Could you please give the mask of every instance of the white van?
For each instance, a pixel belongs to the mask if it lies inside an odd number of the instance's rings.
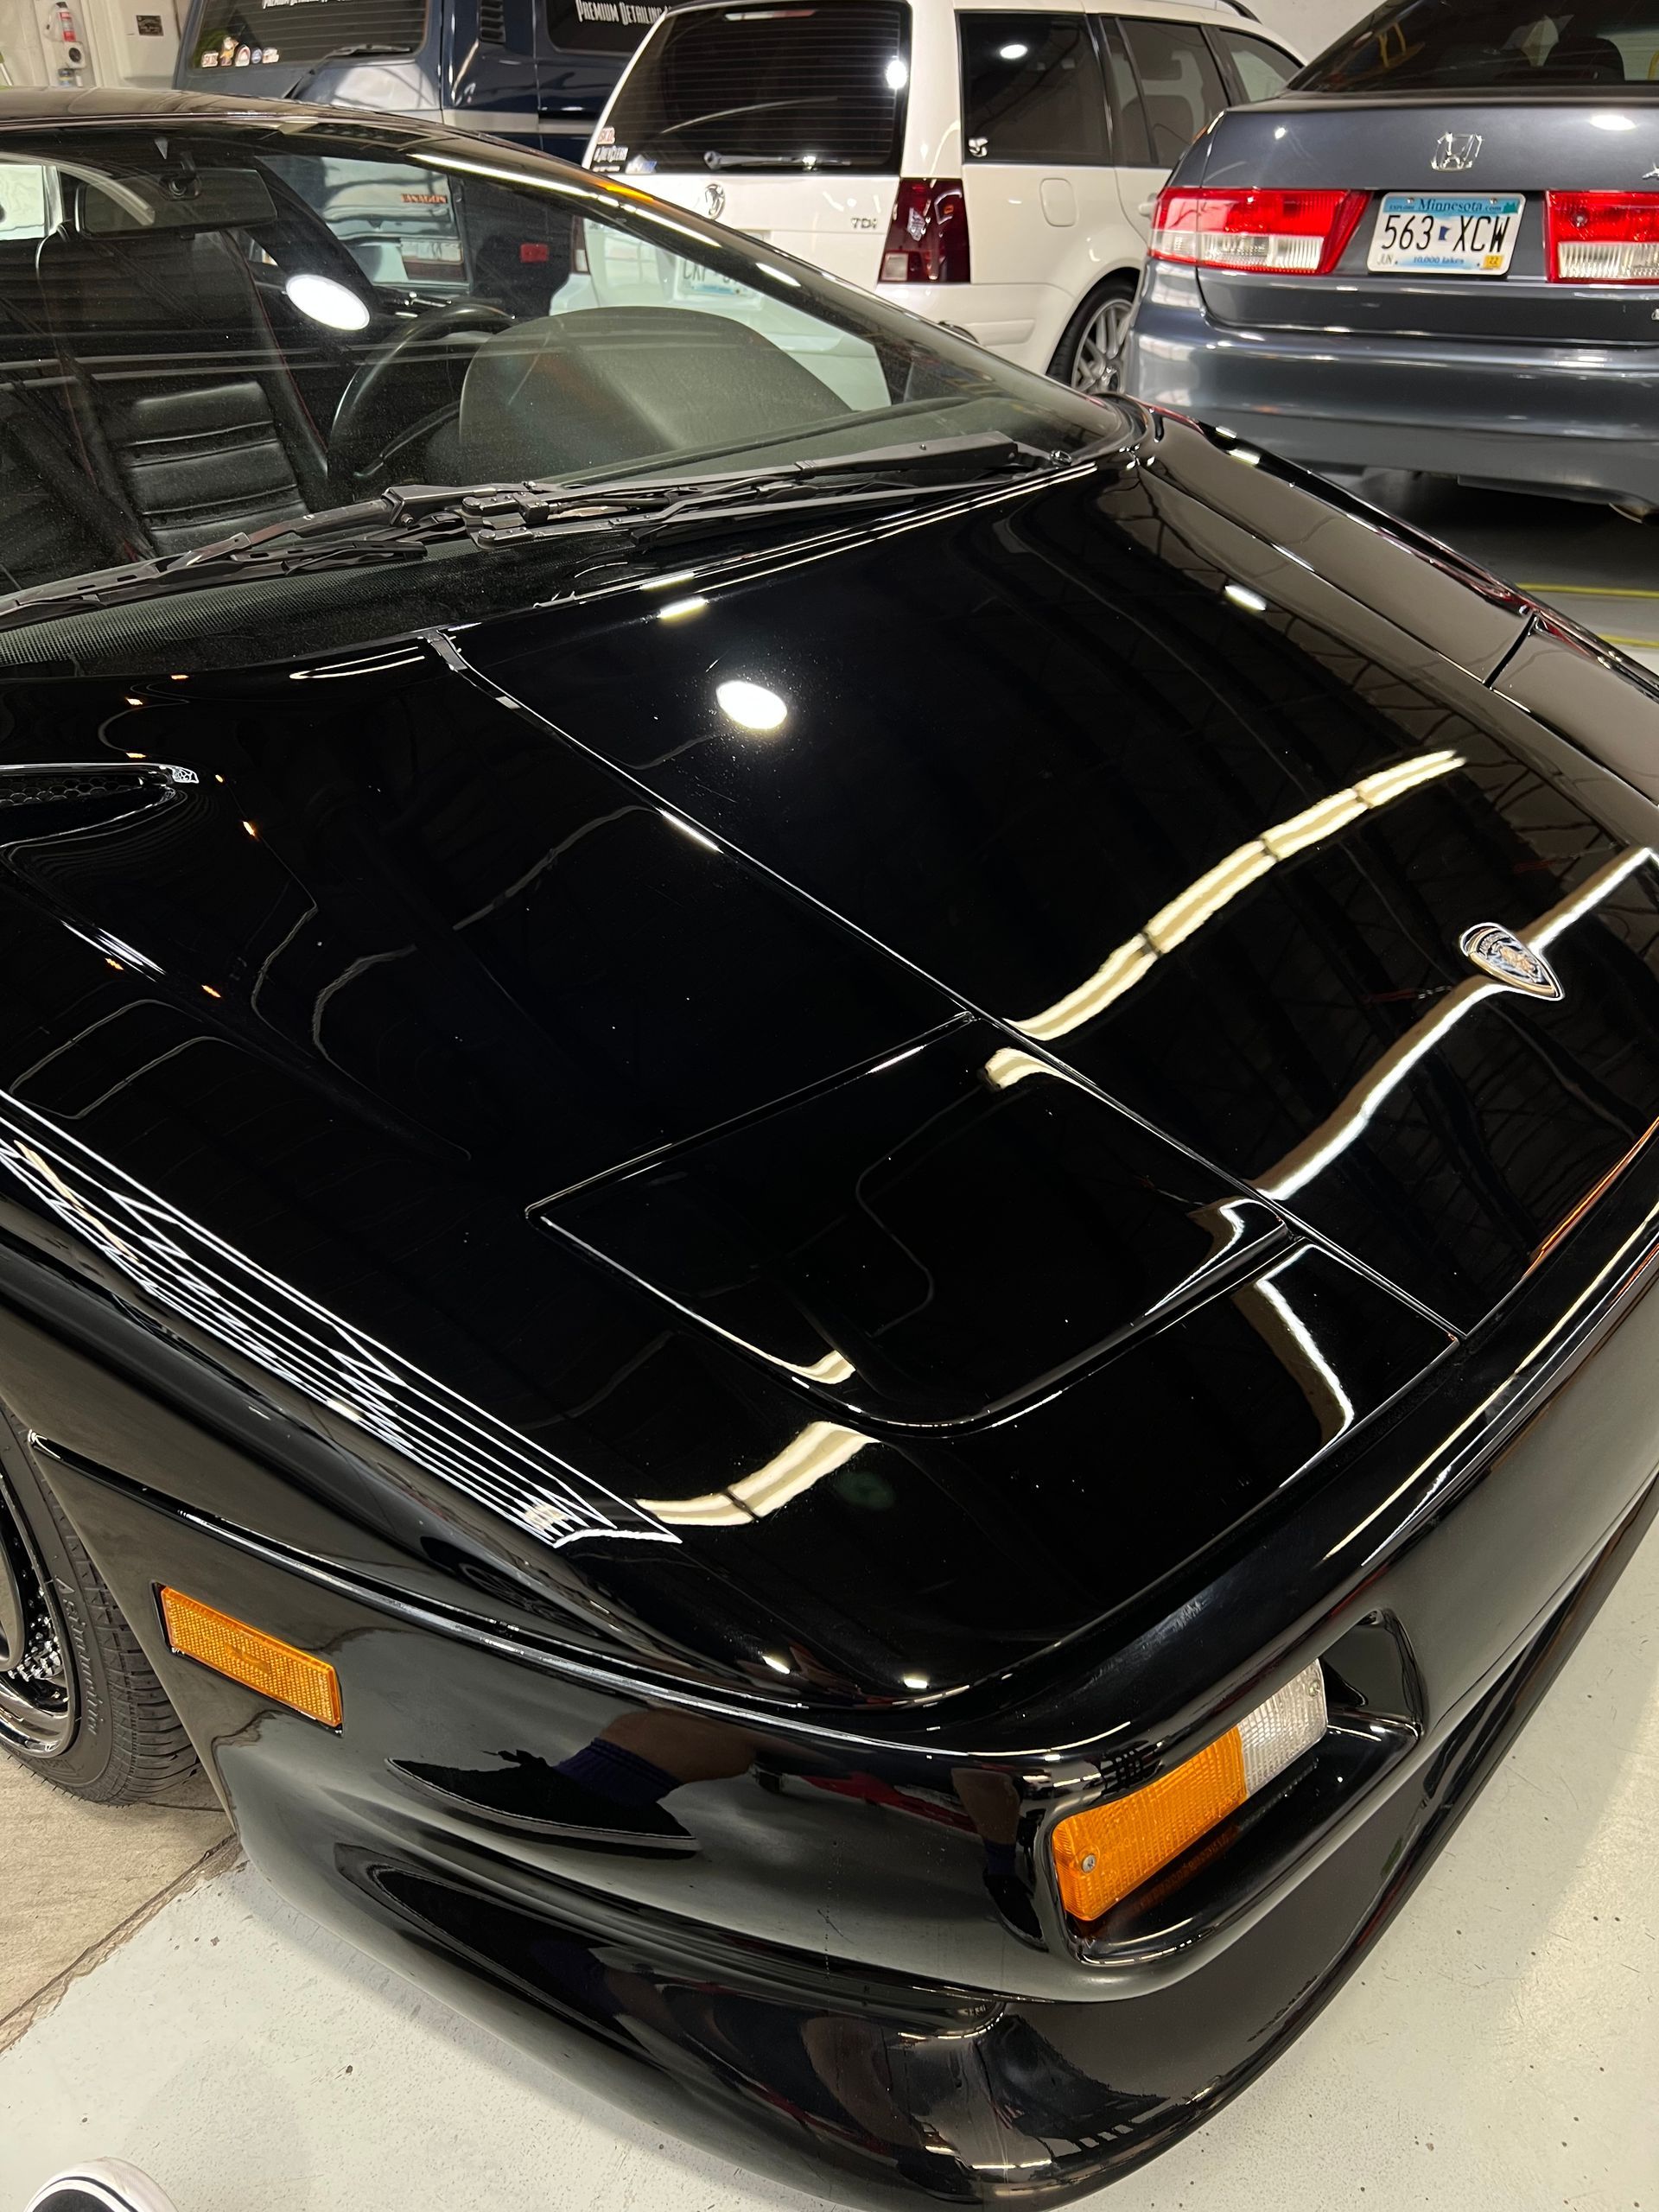
[[[1186,146],[1224,106],[1274,96],[1302,65],[1236,0],[1145,0],[1105,13],[1071,0],[1025,9],[982,0],[825,0],[757,5],[697,0],[663,16],[642,43],[609,99],[586,156],[590,168],[645,181],[654,195],[709,215],[961,330],[1012,360],[1094,391],[1111,389],[1147,245],[1152,201]]]

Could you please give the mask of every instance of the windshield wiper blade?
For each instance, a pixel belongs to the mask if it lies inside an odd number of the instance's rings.
[[[458,515],[442,529],[411,526],[384,497],[232,535],[184,554],[157,556],[40,584],[0,597],[0,628],[181,589],[269,575],[420,558],[433,538],[463,532]],[[445,503],[454,503],[452,489],[444,494]]]
[[[760,486],[775,480],[800,481],[841,474],[890,473],[937,461],[957,463],[985,460],[1002,467],[1057,467],[1074,457],[1061,449],[1041,448],[1000,431],[965,433],[828,454],[673,478],[646,473],[573,486],[545,479],[537,488],[565,491],[573,498],[670,487],[687,491],[753,484]]]
[[[747,155],[705,149],[701,158],[709,170],[764,169],[795,169],[810,173],[830,168],[845,168],[852,167],[850,158],[835,156]]]
[[[370,499],[223,537],[184,554],[158,556],[31,587],[0,598],[0,630],[176,591],[262,578],[422,559],[434,544],[466,539],[479,546],[501,546],[604,532],[636,537],[682,524],[734,520],[810,507],[874,503],[906,493],[938,497],[982,489],[987,482],[1039,474],[1093,454],[1094,446],[1067,454],[995,433],[974,433],[683,478],[640,474],[578,485],[555,479],[464,486],[397,485]],[[938,463],[979,464],[967,478],[918,474]]]

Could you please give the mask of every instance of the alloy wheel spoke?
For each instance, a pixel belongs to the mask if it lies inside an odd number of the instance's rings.
[[[3,1624],[0,1625],[0,1740],[27,1756],[47,1758],[61,1750],[74,1732],[75,1700],[62,1619],[51,1589],[39,1567],[17,1511],[0,1484],[0,1580],[4,1584]]]

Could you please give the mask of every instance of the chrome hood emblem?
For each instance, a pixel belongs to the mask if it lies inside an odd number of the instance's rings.
[[[710,219],[717,220],[723,213],[727,203],[727,195],[723,186],[718,182],[710,182],[705,188],[703,195],[706,213]]]
[[[1504,987],[1545,1000],[1560,1001],[1563,995],[1556,976],[1546,961],[1511,931],[1497,923],[1482,923],[1465,931],[1459,941],[1459,949],[1472,965]]]
[[[1437,173],[1461,173],[1472,168],[1481,150],[1483,140],[1479,134],[1457,134],[1447,131],[1440,137],[1430,166]]]

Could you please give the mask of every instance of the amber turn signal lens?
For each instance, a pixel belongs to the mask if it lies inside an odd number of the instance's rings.
[[[342,1712],[338,1675],[332,1665],[169,1586],[160,1590],[161,1608],[171,1649],[327,1726],[339,1728]]]
[[[1328,1723],[1323,1671],[1317,1662],[1201,1752],[1141,1790],[1073,1816],[1055,1827],[1051,1847],[1061,1898],[1069,1916],[1080,1923],[1094,1922],[1230,1814],[1321,1738]]]

